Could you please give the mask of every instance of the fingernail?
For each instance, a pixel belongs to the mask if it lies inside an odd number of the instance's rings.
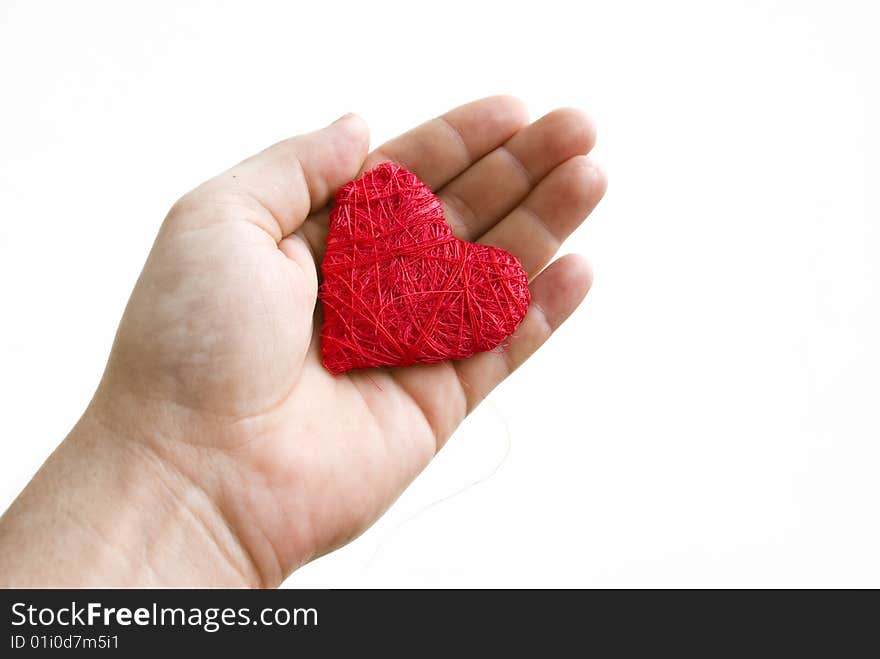
[[[348,112],[332,123],[336,124],[344,121],[354,116],[354,113],[350,112]]]

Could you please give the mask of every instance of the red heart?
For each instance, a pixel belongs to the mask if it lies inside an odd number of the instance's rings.
[[[510,336],[525,316],[530,300],[527,276],[518,260],[505,250],[458,240],[445,220],[440,200],[413,174],[395,163],[383,163],[338,190],[330,219],[326,253],[321,266],[323,275],[320,295],[324,309],[321,345],[324,366],[334,374],[361,367],[400,366],[464,358],[497,347]]]

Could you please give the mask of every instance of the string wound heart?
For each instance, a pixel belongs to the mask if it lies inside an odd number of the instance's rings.
[[[323,305],[324,320],[321,335],[323,365],[335,375],[355,368],[408,365],[460,359],[501,346],[524,318],[530,299],[527,276],[516,257],[498,248],[466,242],[455,237],[443,214],[442,203],[420,179],[397,163],[383,163],[342,187],[336,195],[330,221],[326,252],[321,266],[323,277],[319,295]]]

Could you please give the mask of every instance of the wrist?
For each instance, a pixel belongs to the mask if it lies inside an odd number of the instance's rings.
[[[247,555],[208,494],[174,464],[137,437],[137,424],[112,421],[123,417],[106,415],[99,404],[93,404],[0,521],[0,585],[89,586],[239,586],[260,585],[259,577]]]

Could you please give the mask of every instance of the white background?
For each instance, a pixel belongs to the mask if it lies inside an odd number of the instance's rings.
[[[169,204],[193,185],[279,138],[318,127],[351,109],[368,119],[376,143],[464,101],[498,92],[517,94],[537,116],[560,104],[586,108],[600,127],[596,157],[610,173],[607,199],[564,249],[588,254],[597,280],[588,301],[543,351],[492,396],[383,520],[353,545],[305,567],[286,583],[294,586],[880,586],[880,299],[878,182],[880,178],[880,18],[872,2],[409,2],[145,3],[0,3],[0,437],[0,507],[6,507],[80,415],[99,379],[119,316]]]

